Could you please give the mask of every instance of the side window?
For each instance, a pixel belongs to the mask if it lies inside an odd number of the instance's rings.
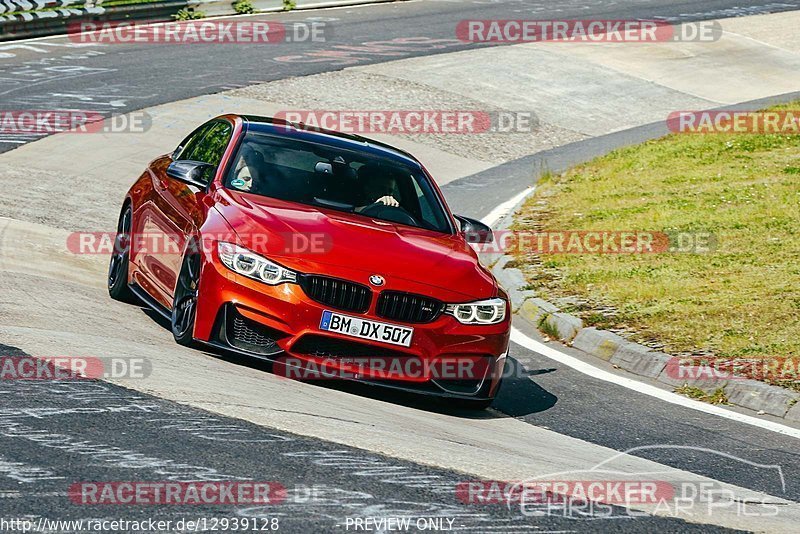
[[[232,132],[232,126],[226,122],[221,121],[213,123],[199,142],[190,141],[190,146],[189,144],[179,158],[182,160],[190,160],[199,161],[210,164],[216,167],[220,164],[221,160],[230,140]]]
[[[209,130],[213,127],[215,123],[206,124],[198,128],[185,139],[176,150],[177,156],[176,160],[186,160],[190,159],[187,155],[191,153],[203,138]]]
[[[417,180],[412,180],[418,200],[422,217],[425,221],[433,221],[437,219],[434,217],[433,212],[428,199],[418,184]]]

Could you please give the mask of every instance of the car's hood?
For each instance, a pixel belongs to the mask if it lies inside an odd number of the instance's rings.
[[[421,286],[428,286],[427,294],[441,298],[455,298],[452,294],[456,293],[467,299],[489,298],[496,295],[496,286],[493,277],[480,264],[474,251],[460,237],[376,220],[358,215],[225,190],[219,197],[217,207],[236,233],[242,246],[259,253],[289,268],[303,272],[343,277],[366,283],[370,275],[376,274],[386,278],[386,288],[419,292]]]

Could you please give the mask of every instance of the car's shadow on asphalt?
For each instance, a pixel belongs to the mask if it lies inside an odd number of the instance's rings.
[[[507,360],[504,372],[505,377],[493,403],[492,408],[512,417],[520,417],[548,410],[556,404],[558,398],[537,384],[531,377],[536,375],[554,372],[556,369],[543,369],[529,370],[518,360],[510,356]]]
[[[169,332],[171,332],[171,325],[170,320],[151,308],[145,305],[138,305],[143,313],[160,326]]]
[[[536,384],[530,377],[555,371],[551,369],[527,370],[521,362],[510,356],[506,362],[503,381],[490,410],[476,410],[453,405],[451,400],[398,390],[379,385],[346,380],[302,380],[303,383],[356,395],[384,402],[392,403],[426,411],[470,419],[490,419],[508,416],[519,417],[544,411],[555,405],[557,397]],[[197,349],[212,357],[280,376],[280,373],[274,373],[273,362],[254,357],[244,356],[231,351],[209,347],[202,347]],[[167,330],[171,330],[170,322],[158,313],[144,306],[141,310],[155,322]]]

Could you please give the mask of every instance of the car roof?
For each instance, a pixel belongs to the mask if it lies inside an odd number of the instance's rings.
[[[305,141],[320,143],[340,148],[360,151],[392,159],[421,168],[421,164],[414,156],[407,152],[387,144],[358,135],[345,133],[308,126],[302,123],[296,123],[277,118],[251,115],[239,115],[245,123],[246,132],[264,133],[279,136],[291,137]],[[287,131],[287,126],[292,127],[291,131]]]

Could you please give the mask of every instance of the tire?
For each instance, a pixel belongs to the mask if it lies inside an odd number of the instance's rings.
[[[175,340],[178,344],[189,347],[198,346],[193,337],[196,316],[197,302],[199,291],[201,257],[198,253],[189,251],[184,258],[174,294],[171,318],[171,329]]]
[[[107,285],[110,297],[115,300],[131,304],[138,304],[138,299],[129,287],[128,282],[130,259],[130,238],[132,226],[132,210],[129,204],[121,215],[118,223],[117,234],[109,265]]]

